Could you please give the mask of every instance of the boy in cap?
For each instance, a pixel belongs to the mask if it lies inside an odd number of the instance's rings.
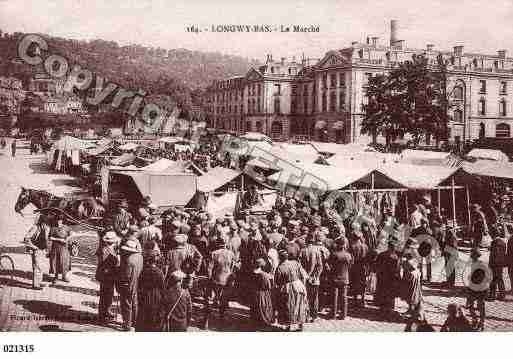
[[[186,275],[186,274],[179,270],[169,273],[167,281],[168,286],[163,295],[162,302],[162,315],[161,330],[165,332],[183,332],[187,331],[190,325],[192,316],[192,300],[188,289],[184,288],[183,281]]]

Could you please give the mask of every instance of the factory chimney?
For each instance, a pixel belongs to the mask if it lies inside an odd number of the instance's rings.
[[[398,33],[399,29],[399,24],[397,20],[391,20],[390,26],[391,24],[390,31],[390,47],[395,46],[395,43],[399,40]]]

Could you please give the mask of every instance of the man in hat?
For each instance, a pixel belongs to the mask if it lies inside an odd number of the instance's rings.
[[[331,275],[331,287],[333,292],[332,313],[333,320],[334,318],[335,320],[339,312],[339,308],[341,308],[341,313],[340,318],[344,320],[347,315],[348,307],[348,301],[347,297],[350,280],[349,274],[353,261],[351,254],[347,250],[347,242],[343,241],[337,241],[334,246],[334,250],[328,260],[329,266],[331,269],[330,273]]]
[[[484,236],[488,235],[489,231],[485,215],[484,215],[479,204],[473,203],[471,211],[471,232],[474,240],[473,247],[480,247]]]
[[[229,289],[232,284],[233,278],[233,271],[236,265],[236,261],[234,253],[227,248],[227,239],[226,235],[220,234],[217,238],[215,250],[211,254],[209,261],[208,271],[209,275],[209,286],[205,299],[206,309],[204,327],[207,328],[210,314],[210,300],[213,293],[215,300],[219,306],[219,312],[221,320],[224,320],[225,313],[229,306]]]
[[[505,288],[503,276],[503,271],[507,261],[507,245],[506,243],[504,229],[502,225],[497,225],[492,227],[493,239],[490,246],[489,262],[489,266],[492,272],[493,278],[490,287],[490,291],[489,300],[493,300],[497,299],[502,300],[505,298]],[[499,290],[499,295],[496,297],[497,286]]]
[[[166,276],[174,271],[180,270],[186,274],[185,283],[191,289],[193,279],[195,275],[200,269],[203,258],[201,254],[195,246],[187,242],[188,238],[187,234],[177,234],[174,238],[174,243],[172,248],[167,252],[165,262],[165,271]],[[166,277],[166,284],[168,278]]]
[[[403,265],[403,286],[404,292],[402,296],[408,305],[408,309],[407,313],[414,317],[421,313],[422,297],[422,291],[421,274],[418,268],[418,264],[412,256],[408,255]]]
[[[137,218],[139,221],[146,220],[150,215],[151,210],[149,206],[152,204],[151,197],[149,196],[145,196],[142,200],[140,205],[137,210]]]
[[[376,266],[377,284],[374,299],[375,303],[380,307],[384,316],[388,318],[394,313],[395,305],[395,300],[398,294],[400,279],[400,260],[396,250],[398,242],[396,238],[392,237],[388,243],[388,248],[386,251],[379,254],[376,259]]]
[[[114,230],[118,236],[122,238],[127,235],[128,229],[133,220],[132,215],[128,212],[129,206],[127,200],[122,200],[117,207],[116,212],[113,217],[112,223]]]
[[[116,252],[116,248],[120,243],[120,239],[114,231],[107,231],[101,239],[100,247],[97,253],[98,264],[95,278],[100,283],[99,294],[98,316],[99,322],[106,322],[115,318],[115,314],[110,312],[110,308],[112,304],[114,295],[114,290],[119,273],[120,259]]]
[[[178,270],[168,274],[168,287],[163,291],[162,306],[162,318],[161,327],[163,332],[182,332],[186,331],[190,325],[192,316],[192,300],[188,289],[184,288],[183,281],[186,275],[186,274]]]
[[[175,237],[180,233],[182,224],[181,222],[177,220],[173,220],[172,222],[168,224],[168,228],[166,232],[163,236],[163,243],[164,251],[166,251],[173,247],[175,242]]]
[[[513,294],[513,237],[511,236],[510,236],[507,243],[507,259],[506,257],[507,262],[506,265],[508,269],[510,284],[511,293]]]
[[[363,307],[365,306],[365,293],[366,285],[367,263],[368,248],[363,241],[363,233],[358,230],[353,232],[350,244],[349,251],[351,253],[353,260],[353,264],[351,267],[350,275],[351,293],[354,297],[356,302]],[[358,296],[361,299],[358,303]]]
[[[487,266],[484,262],[480,260],[481,254],[478,248],[473,248],[470,253],[471,263],[468,273],[467,284],[467,294],[468,292],[467,302],[473,322],[473,326],[480,331],[484,330],[484,323],[486,315],[485,308],[485,300],[487,296],[490,284],[490,276],[487,272],[489,271]],[[477,308],[479,312],[479,323],[477,320],[477,316],[475,310],[475,305],[477,302]]]
[[[306,247],[301,250],[299,259],[308,276],[306,284],[307,294],[309,305],[310,322],[314,322],[317,318],[319,310],[319,294],[320,278],[324,268],[325,258],[320,248],[320,246],[315,243],[316,239],[312,238],[307,241]]]
[[[135,238],[129,238],[120,249],[121,256],[120,263],[118,285],[120,296],[120,304],[124,330],[129,331],[135,331],[134,327],[137,316],[138,300],[137,294],[139,278],[143,268],[143,257],[136,241]]]
[[[45,253],[48,249],[50,228],[49,218],[45,215],[41,214],[36,222],[29,230],[25,236],[24,241],[27,251],[31,257],[32,267],[33,271],[32,276],[32,288],[38,290],[42,289],[43,272],[41,267],[41,263],[44,257]]]

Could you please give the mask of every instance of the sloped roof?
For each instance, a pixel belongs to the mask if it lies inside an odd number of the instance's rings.
[[[142,196],[150,196],[153,203],[157,206],[184,206],[190,202],[197,190],[197,177],[193,175],[177,174],[146,173],[138,172],[133,173],[126,173],[122,175],[130,177]]]
[[[169,170],[178,166],[178,162],[174,161],[164,158],[162,158],[151,164],[141,168],[141,170],[149,172],[161,172]]]
[[[343,189],[357,182],[363,182],[371,184],[373,174],[375,186],[379,188],[403,188],[402,184],[383,173],[379,171],[373,166],[369,166],[359,163],[351,163],[346,166],[330,166],[315,164],[303,164],[299,165],[295,168],[289,168],[268,177],[272,181],[276,181],[278,185],[282,186],[287,184],[304,188],[309,187],[312,183],[316,183],[321,190],[330,191]]]
[[[405,188],[416,189],[432,189],[440,185],[450,178],[458,173],[465,174],[463,169],[459,168],[444,167],[438,166],[422,166],[399,163],[387,163],[386,165],[380,166],[378,170],[395,181],[402,184]]]
[[[467,162],[463,163],[463,168],[468,172],[479,176],[494,177],[498,178],[513,179],[513,163],[504,163],[491,160],[481,160],[473,163]]]
[[[508,162],[509,160],[507,155],[503,152],[499,150],[475,148],[470,151],[467,155],[467,157],[470,157],[483,160],[492,160],[502,162]]]
[[[458,167],[461,165],[462,159],[456,155],[449,152],[443,152],[420,150],[415,150],[407,149],[401,152],[400,158],[400,162],[415,165],[439,166],[446,167]]]
[[[206,173],[198,178],[198,191],[205,192],[212,192],[228,183],[243,173],[228,168],[220,167],[214,167]]]

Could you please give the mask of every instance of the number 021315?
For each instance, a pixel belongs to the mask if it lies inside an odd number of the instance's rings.
[[[35,349],[33,344],[6,344],[4,345],[3,346],[3,352],[8,353],[29,353],[34,352],[34,348]]]

